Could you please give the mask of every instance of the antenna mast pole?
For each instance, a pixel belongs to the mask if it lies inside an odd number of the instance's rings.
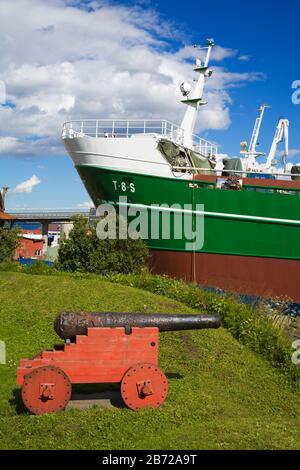
[[[213,46],[214,46],[214,39],[207,39],[207,45],[202,49],[207,49],[206,57],[203,65],[199,59],[196,60],[196,67],[193,69],[200,74],[200,76],[191,94],[186,98],[181,101],[188,106],[182,122],[180,127],[183,131],[183,141],[184,145],[188,147],[192,147],[193,143],[192,135],[193,135],[199,108],[201,105],[205,105],[208,103],[203,100],[203,94],[205,82],[205,78],[212,76],[212,71],[209,70],[209,62]]]

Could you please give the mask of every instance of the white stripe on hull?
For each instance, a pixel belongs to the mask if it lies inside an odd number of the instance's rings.
[[[117,203],[112,203],[115,205],[135,208],[138,209],[147,209],[162,212],[180,213],[190,215],[196,215],[216,217],[222,218],[235,219],[249,221],[257,221],[271,223],[276,223],[292,225],[300,225],[300,220],[286,219],[265,217],[259,216],[254,216],[239,214],[230,213],[214,212],[193,210],[183,209],[168,207],[164,207],[153,205],[134,204],[132,203],[119,202]]]

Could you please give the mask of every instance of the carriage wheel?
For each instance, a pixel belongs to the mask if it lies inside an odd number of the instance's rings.
[[[123,400],[128,408],[136,411],[143,408],[158,408],[166,399],[168,391],[168,381],[163,371],[153,364],[138,364],[129,369],[124,376],[121,383],[121,393]]]
[[[57,367],[48,365],[36,368],[25,376],[22,389],[22,399],[27,409],[34,414],[39,415],[61,411],[65,408],[69,401],[71,396],[71,384],[69,378],[62,370]]]

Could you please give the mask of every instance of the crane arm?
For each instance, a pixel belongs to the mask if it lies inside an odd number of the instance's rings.
[[[284,162],[288,155],[288,135],[289,121],[286,119],[280,119],[277,126],[269,154],[267,160],[266,165],[266,169],[270,169],[273,165],[275,158],[278,145],[280,143],[281,143],[283,139],[285,143],[284,158]]]
[[[249,153],[254,154],[256,153],[256,149],[259,133],[264,114],[266,108],[270,108],[270,106],[265,104],[263,104],[259,109],[260,115],[256,120],[251,139],[249,149]]]
[[[260,130],[265,111],[266,108],[270,108],[270,106],[266,104],[263,104],[258,110],[260,114],[256,119],[251,138],[249,149],[247,153],[248,157],[245,163],[245,168],[254,168],[256,164],[256,158],[261,155],[263,154],[261,153],[257,153],[256,149]]]

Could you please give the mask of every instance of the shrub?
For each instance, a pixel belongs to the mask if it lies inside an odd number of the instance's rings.
[[[145,244],[141,239],[135,240],[129,238],[125,240],[115,239],[110,239],[100,240],[97,236],[95,227],[88,227],[87,222],[83,217],[78,216],[74,218],[74,226],[67,240],[62,241],[59,249],[57,266],[60,270],[72,272],[86,272],[100,274],[104,275],[112,273],[140,273],[145,266],[148,255],[148,251]]]
[[[40,275],[50,275],[55,274],[55,269],[49,266],[41,260],[38,260],[25,267],[25,269],[26,273]]]
[[[22,272],[25,270],[25,266],[21,265],[20,263],[16,261],[8,260],[9,261],[4,261],[0,263],[0,272]]]
[[[11,261],[13,258],[13,256],[18,245],[18,230],[17,228],[11,229],[11,230],[0,227],[0,262],[7,261]]]

